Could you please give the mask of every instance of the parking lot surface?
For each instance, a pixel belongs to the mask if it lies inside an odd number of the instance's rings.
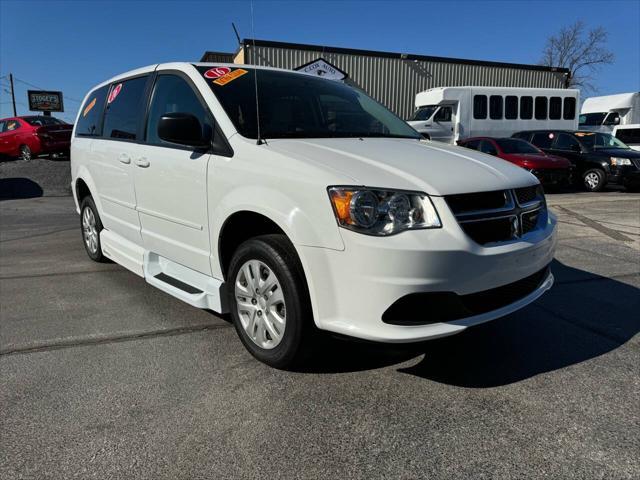
[[[0,200],[0,478],[139,478],[150,479],[249,478],[636,478],[640,477],[640,314],[640,195],[610,190],[599,194],[575,193],[551,194],[547,199],[559,218],[560,241],[553,269],[557,285],[540,300],[520,312],[455,336],[411,346],[383,346],[326,338],[309,366],[298,372],[278,371],[260,364],[245,351],[228,321],[209,312],[197,310],[149,286],[145,281],[117,265],[92,263],[84,252],[72,197],[54,196]]]

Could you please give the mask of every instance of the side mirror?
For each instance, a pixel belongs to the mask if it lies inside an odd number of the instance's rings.
[[[176,112],[174,113],[166,113],[162,115],[158,124],[157,132],[160,139],[168,142],[195,148],[207,148],[211,145],[210,136],[204,135],[202,126],[199,121],[194,115],[187,113]]]

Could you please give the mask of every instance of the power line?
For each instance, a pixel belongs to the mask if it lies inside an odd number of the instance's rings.
[[[18,82],[22,83],[28,86],[41,90],[48,90],[44,88],[30,83],[20,79],[14,76],[14,80]],[[76,99],[63,94],[64,98],[81,104],[81,100]]]

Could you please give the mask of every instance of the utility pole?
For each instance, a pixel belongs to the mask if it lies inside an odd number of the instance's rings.
[[[17,116],[14,88],[13,77],[11,73],[9,73],[9,77],[10,83],[11,92],[13,108],[13,116]]]

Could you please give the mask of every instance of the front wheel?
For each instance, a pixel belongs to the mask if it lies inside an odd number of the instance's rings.
[[[599,192],[604,188],[605,184],[605,174],[603,170],[596,168],[585,171],[582,177],[584,188],[588,191],[595,192]]]
[[[307,287],[301,265],[294,248],[290,241],[283,235],[263,235],[247,241],[240,245],[234,254],[228,270],[228,302],[236,330],[243,344],[254,357],[268,365],[277,368],[289,368],[300,362],[305,352],[305,347],[313,331],[313,323]]]

